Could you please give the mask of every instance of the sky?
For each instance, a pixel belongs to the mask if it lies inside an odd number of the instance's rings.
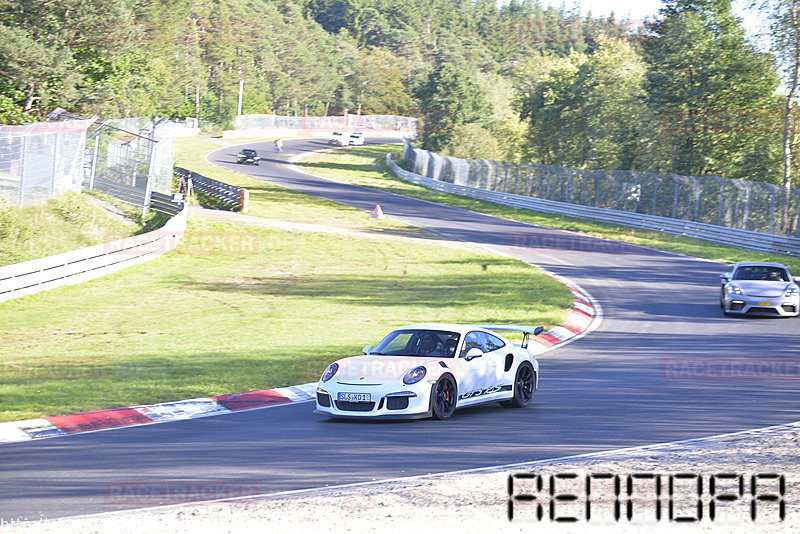
[[[556,6],[565,5],[568,9],[573,5],[580,5],[581,11],[585,15],[590,9],[594,16],[607,16],[613,11],[616,19],[628,18],[632,21],[643,20],[648,17],[653,18],[657,15],[658,11],[664,3],[660,0],[582,0],[578,1],[546,0],[541,0],[543,6]],[[747,0],[733,0],[734,11],[744,20],[744,25],[749,35],[754,37],[759,30],[763,31],[763,20],[756,13],[747,9]]]

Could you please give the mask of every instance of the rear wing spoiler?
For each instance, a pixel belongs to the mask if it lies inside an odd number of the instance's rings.
[[[523,333],[523,340],[521,346],[523,348],[527,348],[528,342],[531,335],[535,336],[541,334],[545,329],[541,326],[510,325],[470,325],[489,330],[494,330],[517,331]]]

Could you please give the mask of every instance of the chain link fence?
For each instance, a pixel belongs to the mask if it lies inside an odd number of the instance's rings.
[[[412,134],[416,132],[417,119],[413,118],[391,115],[354,115],[314,117],[302,117],[252,114],[253,115],[237,115],[234,120],[234,130],[267,130],[271,129],[292,130],[368,130],[394,131],[400,134]]]
[[[25,207],[40,203],[65,192],[80,192],[84,174],[84,160],[87,132],[94,120],[71,120],[67,122],[48,122],[17,126],[0,125],[0,198],[12,206]]]
[[[738,229],[781,235],[800,237],[800,190],[793,188],[789,191],[769,183],[709,176],[693,177],[674,174],[615,170],[611,171],[557,167],[528,162],[518,163],[484,160],[473,160],[442,156],[413,146],[406,141],[402,158],[412,172],[443,182],[575,204],[692,221]]]
[[[87,166],[84,186],[87,190],[104,192],[117,197],[129,203],[143,208],[143,214],[147,211],[152,193],[157,192],[168,194],[172,191],[172,180],[174,153],[175,125],[164,119],[152,120],[136,118],[103,121],[93,124],[89,131],[87,146]]]
[[[48,117],[47,122],[16,126],[0,126],[0,197],[11,205],[24,207],[43,202],[64,192],[99,191],[112,195],[143,210],[143,215],[148,213],[152,193],[171,194],[173,187],[174,140],[178,136],[198,133],[197,122],[172,122],[165,119],[128,118],[101,122],[76,116],[57,108]]]

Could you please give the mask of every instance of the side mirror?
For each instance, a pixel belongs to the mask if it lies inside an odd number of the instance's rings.
[[[362,353],[366,355],[368,355],[372,349],[373,348],[371,345],[367,345],[362,349]]]
[[[722,284],[725,284],[730,280],[731,276],[732,273],[728,272],[720,275],[720,279]]]
[[[800,285],[800,277],[793,277],[793,282],[796,284]]]
[[[534,330],[533,335],[536,336],[540,334],[544,331],[544,328],[542,326],[538,326],[534,328]]]
[[[465,361],[470,361],[476,358],[482,357],[485,354],[479,348],[475,347],[469,349],[465,357]]]

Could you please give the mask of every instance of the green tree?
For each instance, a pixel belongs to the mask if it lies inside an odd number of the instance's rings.
[[[7,125],[18,125],[36,121],[34,117],[29,114],[22,111],[19,106],[14,100],[7,96],[0,94],[0,124]]]
[[[774,109],[773,96],[779,82],[770,56],[759,52],[746,39],[740,20],[732,13],[730,0],[676,0],[670,2],[661,10],[659,18],[650,27],[652,35],[643,43],[649,68],[647,90],[650,102],[665,127],[661,133],[662,141],[670,147],[671,157],[660,165],[663,170],[691,175],[714,174],[734,178],[770,179],[777,163],[773,151],[764,148],[775,145],[775,136],[761,132],[759,121]]]
[[[796,142],[793,121],[793,110],[796,114],[796,99],[800,82],[800,0],[765,0],[758,3],[762,11],[766,13],[770,22],[770,34],[772,42],[772,51],[779,60],[783,79],[787,89],[783,99],[782,122],[782,185],[786,198],[790,198],[795,164],[793,153],[793,149]],[[785,210],[783,214],[783,226],[789,228],[789,213]]]
[[[421,136],[423,149],[438,151],[451,142],[456,126],[471,123],[480,123],[485,121],[491,109],[481,88],[468,73],[445,64],[430,74],[426,83],[417,88],[415,95],[421,107],[419,114],[423,122]]]
[[[490,130],[475,123],[457,125],[453,130],[453,135],[449,143],[443,147],[440,153],[445,156],[450,156],[467,159],[477,159],[500,160],[504,159],[503,151],[498,142],[493,136]]]
[[[80,74],[81,65],[75,56],[90,49],[102,53],[122,50],[129,44],[137,29],[133,22],[133,16],[126,0],[64,0],[57,2],[46,0],[9,0],[0,4],[0,74],[6,78],[6,82],[23,95],[22,112],[42,115],[57,103],[75,101],[82,78]]]
[[[548,55],[537,56],[537,65],[528,65],[527,71],[532,74],[527,83],[531,88],[520,97],[518,104],[521,119],[529,121],[529,141],[524,151],[524,158],[552,165],[579,166],[583,159],[585,140],[585,128],[580,115],[580,95],[576,94],[578,70],[587,58],[585,54],[574,53],[565,58]]]
[[[583,152],[580,163],[583,167],[606,169],[633,169],[641,163],[640,153],[650,137],[647,128],[652,122],[645,100],[646,94],[644,88],[647,68],[642,58],[628,42],[619,40],[599,39],[595,51],[579,66],[573,91],[579,101],[577,113],[584,129]]]
[[[513,106],[517,93],[513,85],[512,80],[497,73],[493,73],[479,77],[478,81],[492,109],[492,113],[487,119],[488,137],[492,137],[498,148],[499,155],[493,156],[489,159],[499,159],[507,161],[521,161],[523,149],[527,131],[527,124],[521,120],[518,113]]]
[[[369,48],[365,50],[357,50],[355,61],[352,72],[345,81],[353,98],[348,108],[358,113],[375,114],[396,114],[401,115],[407,113],[411,107],[411,99],[404,84],[405,74],[404,61],[389,51],[377,48]]]

